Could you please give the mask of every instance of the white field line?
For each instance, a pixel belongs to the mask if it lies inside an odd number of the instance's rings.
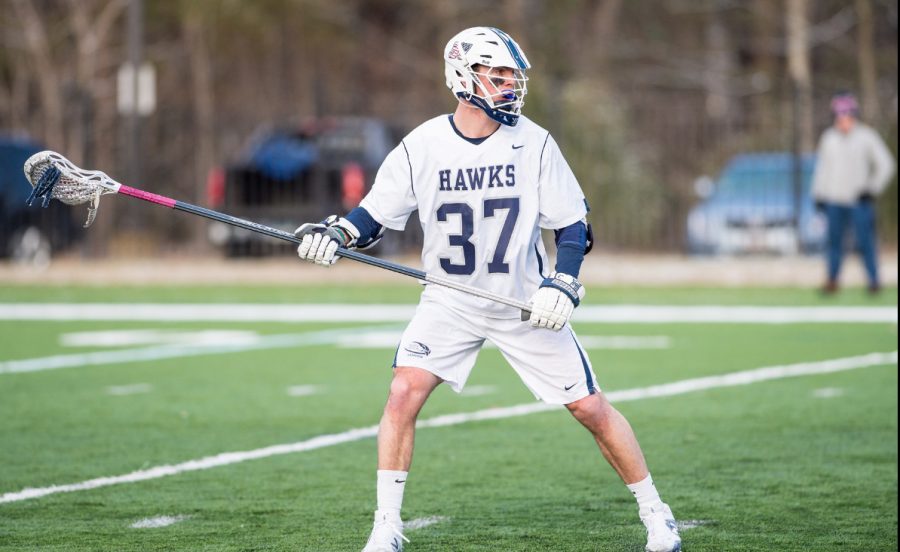
[[[108,386],[106,389],[107,394],[117,396],[121,396],[137,394],[150,392],[153,388],[152,385],[145,383],[134,384],[117,386]]]
[[[94,489],[113,485],[143,481],[199,470],[204,470],[277,455],[308,451],[375,437],[378,431],[378,425],[345,431],[341,433],[320,435],[304,441],[276,445],[248,451],[227,452],[177,464],[152,467],[117,476],[101,477],[76,483],[25,489],[0,495],[0,504],[21,501],[59,493]],[[897,364],[898,357],[897,350],[889,353],[871,353],[866,355],[813,362],[767,367],[721,375],[690,379],[649,387],[610,392],[605,395],[611,402],[622,402],[654,397],[674,396],[702,390],[743,385],[790,377],[823,374],[869,367]],[[507,407],[498,407],[472,412],[439,416],[417,422],[417,428],[445,427],[476,421],[503,419],[554,410],[560,410],[562,406],[539,403],[528,403]]]
[[[321,387],[317,385],[295,385],[287,388],[287,395],[294,397],[298,397],[309,396],[321,393],[322,391]]]
[[[431,516],[427,517],[414,519],[403,523],[403,529],[407,531],[412,531],[420,529],[439,523],[444,522],[449,520],[449,518],[444,516]]]
[[[710,524],[715,522],[711,520],[686,520],[682,521],[680,520],[675,522],[680,531],[688,530],[705,525]]]
[[[585,349],[662,349],[671,348],[672,339],[668,336],[627,336],[579,335],[579,340]],[[337,341],[336,346],[349,349],[386,348],[394,349],[400,341],[402,330],[393,331],[383,330],[363,334],[358,332],[348,333],[345,338]],[[497,348],[492,342],[485,341],[485,348]]]
[[[361,305],[339,304],[332,305],[320,304],[316,305],[236,304],[130,304],[104,303],[77,304],[61,303],[13,303],[0,305],[0,320],[109,321],[191,321],[254,322],[365,322],[408,321],[415,312],[415,305]]]
[[[77,347],[116,347],[145,345],[162,345],[167,344],[192,345],[251,344],[257,343],[261,336],[256,332],[245,330],[204,330],[190,331],[147,329],[133,329],[63,333],[59,336],[59,343],[64,346]],[[582,335],[579,339],[583,347],[591,349],[662,349],[671,347],[671,340],[670,336]],[[335,345],[342,348],[394,348],[399,341],[403,330],[370,331],[365,333],[350,331],[342,338],[336,340]],[[486,341],[485,346],[491,348],[497,348],[491,343]]]
[[[17,360],[0,361],[0,374],[32,372],[55,369],[149,361],[216,354],[228,354],[237,352],[331,344],[337,340],[344,339],[348,333],[357,332],[381,331],[384,327],[356,327],[297,334],[281,334],[259,337],[253,340],[230,343],[187,345],[167,345],[94,352],[59,355]]]
[[[484,396],[494,394],[497,390],[496,386],[490,385],[474,385],[470,386],[465,386],[460,394],[467,397]]]
[[[672,339],[668,336],[634,336],[616,335],[606,336],[586,335],[584,336],[579,336],[579,340],[584,348],[589,349],[606,349],[610,350],[617,349],[635,350],[654,349],[669,349],[672,345]]]
[[[180,515],[176,516],[159,516],[151,518],[146,518],[138,521],[130,525],[131,528],[141,529],[152,528],[159,528],[169,526],[184,520],[188,519],[189,516]]]
[[[189,518],[189,516],[180,515],[176,516],[160,516],[142,519],[131,524],[130,527],[135,529],[158,528],[169,526]],[[445,516],[428,516],[430,517],[418,518],[403,523],[403,529],[407,531],[413,531],[434,525],[448,520],[449,518]]]
[[[0,320],[111,321],[197,321],[232,322],[406,322],[414,315],[415,305],[377,304],[364,305],[350,304],[305,304],[283,305],[261,304],[140,304],[90,303],[78,304],[62,303],[1,303],[0,308]],[[865,307],[861,306],[797,307],[762,306],[718,306],[616,305],[584,305],[575,311],[572,319],[576,322],[609,323],[749,323],[772,324],[807,323],[898,323],[897,306]]]
[[[817,389],[813,391],[812,395],[817,398],[824,398],[822,399],[835,398],[844,395],[844,390],[840,388],[827,387],[825,388]]]
[[[267,336],[256,335],[252,332],[242,332],[240,338],[221,340],[217,337],[194,343],[186,339],[181,343],[86,353],[77,353],[27,359],[0,361],[0,374],[22,373],[67,368],[151,361],[184,357],[233,353],[246,351],[333,344],[343,348],[395,348],[402,334],[402,330],[367,327],[357,327],[296,334],[282,334]],[[667,336],[581,336],[580,340],[586,349],[649,349],[666,348],[671,341]],[[111,335],[104,335],[102,340],[111,345]],[[492,343],[486,343],[489,348],[496,348]],[[192,332],[195,336],[201,332]]]
[[[335,341],[335,346],[346,349],[375,349],[388,348],[393,349],[397,347],[403,332],[402,328],[392,330],[386,329],[363,333],[356,332],[352,333],[348,333],[342,338]]]
[[[242,343],[255,343],[260,337],[257,332],[244,330],[199,330],[195,331],[154,329],[136,329],[132,330],[114,330],[64,333],[59,338],[60,345],[71,347],[113,347],[172,344],[183,345],[214,345]]]

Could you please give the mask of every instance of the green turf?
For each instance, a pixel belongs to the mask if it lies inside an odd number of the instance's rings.
[[[700,522],[684,532],[685,551],[878,551],[897,548],[897,365],[778,380],[619,405],[640,439],[659,488],[680,519]],[[322,345],[0,375],[0,493],[116,475],[230,451],[250,450],[376,424],[388,389],[392,349],[345,349]],[[141,482],[0,504],[0,550],[262,550],[343,551],[361,549],[368,532],[374,501],[375,441],[366,440]],[[642,551],[643,533],[632,498],[596,450],[587,433],[560,410],[538,414],[420,431],[404,509],[405,519],[444,516],[445,521],[409,533],[408,551]],[[666,335],[673,347],[663,350],[594,350],[589,352],[602,387],[612,391],[756,368],[897,350],[897,327],[889,324],[676,324],[636,325],[584,324],[576,327],[580,335]],[[222,323],[55,322],[0,322],[2,361],[83,351],[58,344],[60,334],[76,331],[151,328],[172,330],[244,329],[266,334],[303,333],[339,325]],[[415,301],[415,294],[393,286],[382,299],[369,288],[314,294],[303,288],[276,288],[267,300],[264,289],[117,288],[114,301]],[[468,385],[495,385],[499,393],[462,397],[440,388],[422,412],[422,418],[534,401],[495,349],[483,351]],[[612,290],[599,290],[600,302],[711,304],[827,304],[821,299],[792,290]],[[52,288],[44,298],[32,287],[1,287],[0,301],[107,301],[99,290]],[[188,517],[164,529],[132,529],[135,520],[163,515]],[[111,397],[108,385],[152,384],[149,393]],[[287,386],[321,385],[322,395],[288,397]],[[843,304],[871,304],[863,293],[838,299]],[[818,398],[814,392],[827,387],[842,392],[837,398]],[[891,304],[887,294],[873,304]]]

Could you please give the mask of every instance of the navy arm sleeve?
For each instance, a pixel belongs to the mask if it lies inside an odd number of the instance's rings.
[[[557,248],[557,254],[556,271],[562,273],[570,275],[577,278],[586,252],[588,236],[587,235],[587,228],[584,222],[579,221],[569,226],[554,231]]]
[[[370,242],[379,236],[383,231],[383,227],[371,216],[367,210],[361,207],[357,207],[344,217],[355,226],[360,233],[358,240],[359,244],[365,244]]]

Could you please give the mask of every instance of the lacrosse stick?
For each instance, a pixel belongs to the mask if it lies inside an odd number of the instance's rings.
[[[101,196],[107,194],[122,194],[181,211],[186,212],[296,244],[302,241],[291,233],[127,186],[117,182],[101,171],[92,171],[80,169],[57,152],[44,151],[29,157],[24,166],[25,176],[34,188],[27,201],[28,205],[41,198],[43,207],[47,207],[52,198],[70,205],[89,203],[88,217],[84,226],[88,227],[95,219]],[[359,262],[405,275],[420,280],[452,289],[519,309],[522,321],[530,319],[531,305],[422,271],[373,257],[341,247],[336,254]]]

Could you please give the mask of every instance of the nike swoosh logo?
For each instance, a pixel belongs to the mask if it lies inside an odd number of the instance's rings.
[[[571,389],[577,385],[577,383],[569,386],[564,387],[564,390],[567,391],[571,390]]]
[[[395,483],[401,484],[399,483],[403,483],[407,480],[403,480],[395,479]]]
[[[523,145],[518,145],[520,146],[512,145],[512,149],[516,150],[521,148],[525,146]]]

